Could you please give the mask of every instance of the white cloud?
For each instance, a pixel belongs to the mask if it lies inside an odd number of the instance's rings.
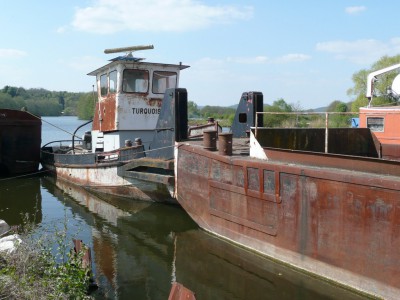
[[[26,56],[26,52],[20,50],[14,49],[0,49],[0,58],[16,58]]]
[[[187,31],[200,29],[208,27],[214,24],[223,24],[232,22],[238,20],[245,20],[253,17],[253,7],[248,6],[218,5],[212,6],[203,4],[199,1],[191,0],[122,0],[118,1],[108,0],[95,0],[93,6],[77,9],[72,24],[76,29],[84,31],[96,33],[109,34],[124,30],[141,31],[159,31],[172,32]]]
[[[364,6],[352,6],[350,7],[346,7],[345,10],[346,13],[351,15],[358,14],[366,10],[367,8]]]
[[[257,56],[255,57],[228,57],[226,60],[229,62],[237,63],[242,64],[256,64],[265,63],[269,61],[267,57],[265,56]]]
[[[294,54],[290,54],[284,55],[275,59],[275,63],[283,63],[300,62],[305,61],[311,59],[311,56],[304,54],[296,53],[292,53]]]
[[[57,33],[62,34],[66,32],[67,30],[67,26],[62,26],[56,29],[56,31]]]
[[[396,37],[386,42],[373,39],[367,39],[352,41],[333,41],[317,43],[316,50],[334,54],[336,59],[349,61],[353,63],[366,65],[374,62],[385,55],[391,56],[400,53],[400,38]]]
[[[283,55],[279,57],[273,58],[269,58],[266,56],[244,57],[228,57],[226,61],[236,63],[243,64],[263,64],[267,63],[272,64],[284,64],[294,62],[300,62],[305,61],[311,59],[311,56],[304,54],[292,53],[294,54],[289,54]]]

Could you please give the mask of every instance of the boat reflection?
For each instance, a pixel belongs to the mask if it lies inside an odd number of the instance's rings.
[[[70,208],[73,213],[84,219],[91,228],[91,241],[87,242],[92,247],[92,251],[95,279],[100,288],[95,297],[99,299],[168,299],[172,281],[177,281],[195,293],[197,299],[364,299],[360,296],[294,270],[212,236],[199,229],[181,208],[177,206],[114,198],[101,199],[81,188],[59,180],[52,183],[47,182],[47,189],[59,199],[63,199],[64,205]],[[48,184],[54,184],[52,189]]]
[[[50,177],[43,181],[47,190],[63,202],[65,206],[71,209],[72,213],[83,219],[91,228],[91,241],[83,241],[92,248],[94,278],[100,287],[95,296],[98,299],[167,299],[171,286],[173,275],[174,239],[175,233],[197,228],[195,224],[179,206],[130,200],[118,197],[101,199],[86,190],[59,180],[51,182],[52,178]]]
[[[176,235],[176,280],[195,293],[196,299],[308,299],[365,299],[365,297],[343,289],[311,276],[298,272],[293,269],[265,258],[255,253],[239,247],[228,242],[217,238],[201,230],[190,230]]]
[[[40,187],[40,179],[37,177],[23,177],[18,179],[0,178],[0,218],[6,222],[11,226],[16,225],[20,225],[27,221],[31,223],[38,224],[42,222],[42,199]]]

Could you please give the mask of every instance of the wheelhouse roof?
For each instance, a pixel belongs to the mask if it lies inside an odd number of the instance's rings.
[[[191,66],[180,64],[169,64],[159,63],[143,62],[144,58],[138,58],[126,56],[120,56],[110,60],[111,62],[87,74],[87,75],[91,76],[95,76],[100,73],[101,73],[110,68],[119,64],[128,64],[131,68],[142,66],[142,67],[151,66],[167,67],[169,66],[178,67],[180,71],[181,70],[185,69],[190,67]]]

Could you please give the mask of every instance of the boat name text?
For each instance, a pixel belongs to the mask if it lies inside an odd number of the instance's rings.
[[[132,108],[132,111],[134,115],[147,114],[160,114],[161,108]]]

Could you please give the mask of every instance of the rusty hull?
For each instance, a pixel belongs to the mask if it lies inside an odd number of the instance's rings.
[[[181,284],[177,282],[173,282],[172,285],[171,290],[169,295],[168,300],[196,300],[195,294],[190,290]]]
[[[205,149],[201,146],[186,142],[179,145],[177,152],[176,173],[176,190],[179,203],[202,228],[224,238],[301,270],[314,274],[369,295],[393,299],[400,294],[400,163],[370,158],[352,158],[348,156],[319,154],[315,155],[299,151],[270,150],[274,157],[270,161],[235,155],[228,157]]]
[[[45,168],[50,170],[55,174],[56,178],[84,188],[96,194],[114,196],[153,202],[162,202],[176,204],[176,200],[171,195],[166,184],[158,182],[151,182],[125,177],[118,176],[118,168],[122,164],[118,162],[110,163],[87,165],[63,165],[59,164],[51,165],[45,165]],[[170,183],[172,191],[173,189],[173,183]]]

